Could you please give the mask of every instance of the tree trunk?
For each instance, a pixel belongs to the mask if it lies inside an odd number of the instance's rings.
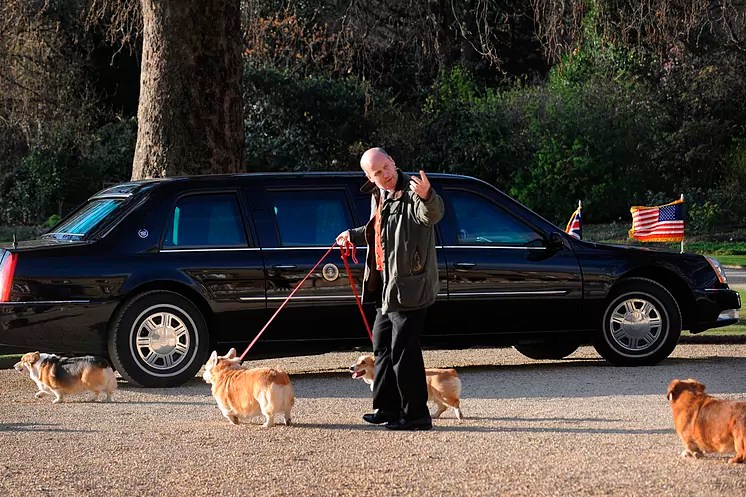
[[[141,0],[144,26],[137,141],[133,164],[132,179],[181,175],[237,172],[243,170],[243,130],[241,88],[242,61],[241,57],[240,0]]]

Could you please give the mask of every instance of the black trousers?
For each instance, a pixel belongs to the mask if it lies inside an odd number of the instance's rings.
[[[375,374],[373,388],[373,407],[381,411],[398,414],[405,419],[411,420],[429,416],[427,404],[427,389],[421,345],[421,336],[424,326],[426,309],[409,311],[382,313],[380,307],[377,307],[373,331],[373,344],[375,359]]]

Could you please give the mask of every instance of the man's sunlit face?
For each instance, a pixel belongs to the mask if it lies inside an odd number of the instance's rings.
[[[394,163],[388,158],[384,156],[379,156],[373,158],[362,165],[362,168],[369,180],[376,184],[379,188],[391,191],[396,187],[397,177],[397,170]]]

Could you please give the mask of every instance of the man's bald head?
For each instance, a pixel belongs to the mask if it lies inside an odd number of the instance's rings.
[[[377,147],[367,150],[362,156],[360,160],[360,164],[368,179],[376,184],[379,188],[391,191],[396,187],[397,179],[397,169],[394,161],[386,152],[383,148]]]
[[[395,167],[395,162],[387,152],[383,148],[375,147],[367,150],[362,156],[360,160],[361,168],[365,169],[374,166],[389,164]]]

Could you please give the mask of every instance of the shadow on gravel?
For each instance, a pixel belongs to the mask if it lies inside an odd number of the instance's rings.
[[[154,402],[146,401],[128,400],[124,400],[116,402],[120,404],[149,405],[164,405],[175,406],[179,405],[184,406],[193,406],[214,405],[215,403],[214,399],[211,396],[209,399],[203,402],[169,401],[152,401]]]
[[[592,358],[570,358],[553,361],[540,361],[522,364],[455,366],[462,380],[463,388],[462,398],[468,406],[468,399],[503,399],[528,398],[540,400],[561,397],[582,398],[593,397],[654,395],[660,396],[662,404],[666,405],[665,396],[668,384],[673,379],[695,378],[706,384],[709,394],[735,394],[741,397],[745,392],[742,379],[746,373],[746,360],[741,357],[719,356],[688,358],[669,358],[656,366],[624,367],[613,366],[602,359]],[[291,373],[297,399],[371,399],[371,393],[368,385],[359,380],[352,379],[346,370],[337,371]],[[168,388],[144,388],[129,386],[124,382],[120,382],[121,391],[135,393],[139,396],[170,397],[183,397],[164,403],[176,405],[210,405],[214,402],[208,385],[198,376],[180,387]],[[731,370],[733,374],[726,377],[715,375],[713,370]],[[165,402],[144,400],[133,403],[158,405]]]
[[[60,428],[55,428],[60,425],[57,425],[34,423],[20,423],[16,424],[0,424],[0,432],[51,432],[74,433],[93,433],[95,430],[84,430]]]
[[[524,427],[479,426],[455,425],[434,425],[433,431],[466,432],[501,433],[535,433],[580,434],[593,434],[608,435],[612,434],[627,435],[656,435],[675,434],[674,428],[668,429],[628,429],[612,428],[606,429],[580,428]]]

